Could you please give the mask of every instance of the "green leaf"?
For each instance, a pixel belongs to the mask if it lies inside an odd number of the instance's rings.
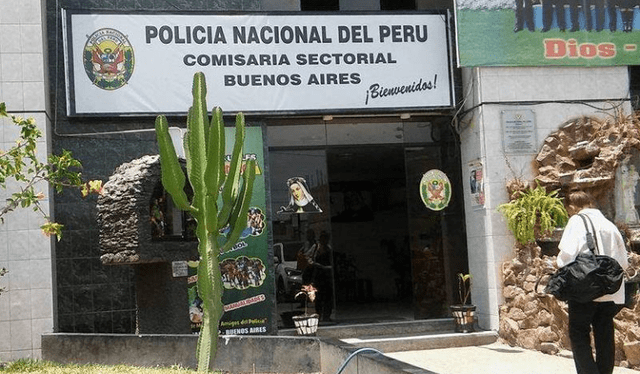
[[[165,116],[158,116],[155,123],[157,140],[159,146],[163,186],[170,194],[176,206],[183,210],[190,210],[190,205],[184,189],[186,180],[184,173],[180,164],[172,141],[168,129],[168,123]]]
[[[536,238],[536,228],[540,229],[538,234],[545,235],[549,233],[554,229],[565,225],[568,219],[568,215],[561,198],[557,197],[559,191],[552,191],[548,193],[539,183],[535,189],[529,188],[524,192],[519,192],[517,197],[508,203],[502,204],[496,209],[507,219],[508,227],[518,242],[524,244],[534,241]]]
[[[195,194],[202,193],[205,191],[204,173],[207,164],[206,139],[207,141],[206,130],[208,123],[206,105],[206,85],[203,73],[199,72],[194,75],[192,90],[193,96],[193,103],[188,115],[187,129],[189,134],[187,147],[189,150],[189,158],[187,159],[189,174],[189,179]]]
[[[241,112],[236,115],[235,142],[231,157],[229,173],[226,178],[222,193],[224,203],[221,211],[219,215],[218,224],[219,228],[222,228],[228,224],[233,207],[233,205],[238,195],[239,191],[241,172],[243,157],[243,149],[245,134],[245,125],[244,116]]]
[[[222,247],[221,252],[223,253],[229,250],[238,240],[241,233],[246,227],[246,216],[248,212],[251,199],[252,198],[253,184],[255,177],[255,171],[256,165],[255,160],[249,160],[247,164],[244,174],[242,190],[236,204],[232,218],[231,227],[231,231],[227,238],[227,242]]]
[[[211,196],[217,200],[220,186],[223,182],[224,178],[224,164],[225,138],[223,118],[221,108],[215,107],[212,112],[212,117],[208,135],[207,146],[207,150],[205,178],[206,194]]]

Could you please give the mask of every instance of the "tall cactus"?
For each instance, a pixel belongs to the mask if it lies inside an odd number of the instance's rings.
[[[187,131],[184,141],[187,175],[193,191],[193,196],[190,202],[184,190],[186,180],[169,134],[167,118],[163,115],[158,116],[155,123],[157,139],[159,146],[163,186],[171,196],[176,206],[190,213],[197,222],[196,234],[199,242],[198,247],[200,259],[198,270],[198,293],[203,302],[204,317],[197,347],[198,371],[207,371],[217,351],[218,331],[219,322],[223,312],[222,297],[223,289],[218,256],[227,251],[235,244],[246,225],[246,218],[251,198],[255,173],[255,160],[248,161],[244,173],[241,172],[245,131],[244,115],[240,112],[236,117],[236,127],[235,140],[229,173],[225,174],[225,133],[221,108],[213,108],[211,121],[206,110],[206,84],[204,74],[199,72],[194,75],[192,91],[193,103],[188,113],[187,122]],[[229,225],[229,230],[225,241],[220,239],[220,231]]]

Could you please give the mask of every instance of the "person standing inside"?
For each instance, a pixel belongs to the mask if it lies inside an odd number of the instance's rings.
[[[333,251],[329,243],[331,237],[327,231],[321,231],[319,238],[318,247],[315,260],[316,271],[314,279],[314,283],[317,289],[315,309],[320,316],[320,321],[329,322],[333,307],[333,294],[332,257]]]
[[[615,348],[613,318],[622,308],[625,298],[624,282],[618,291],[612,294],[605,295],[590,302],[584,303],[569,301],[569,333],[575,366],[578,374],[609,374],[613,373]],[[598,254],[610,256],[616,260],[624,270],[628,267],[627,253],[623,238],[616,226],[603,215],[601,211],[593,207],[593,198],[584,191],[575,191],[568,196],[569,206],[569,212],[573,214],[568,222],[558,246],[560,251],[557,258],[558,267],[562,267],[574,261],[579,254],[589,252],[586,240],[586,230],[583,222],[577,213],[587,215],[593,223]],[[593,358],[590,333],[593,329],[596,358]]]

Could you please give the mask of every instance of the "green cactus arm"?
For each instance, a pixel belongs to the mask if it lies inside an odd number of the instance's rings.
[[[177,157],[173,143],[169,134],[167,118],[161,115],[157,117],[155,122],[156,134],[159,149],[161,165],[162,181],[164,188],[168,191],[177,207],[182,210],[191,210],[190,204],[184,190],[186,179]]]
[[[195,187],[193,185],[192,180],[192,176],[194,175],[192,159],[190,149],[190,141],[191,135],[187,128],[187,130],[184,135],[183,140],[183,146],[185,153],[187,174],[189,179],[189,183],[191,184],[193,190],[195,191]],[[187,125],[191,122],[192,111],[190,107],[187,114]]]
[[[212,234],[215,232],[219,231],[217,221],[218,223],[218,218],[216,213],[218,212],[217,196],[205,195],[204,198],[204,211],[207,212],[204,218],[204,224],[206,228],[208,234]]]
[[[222,194],[224,204],[218,216],[218,226],[221,228],[227,225],[233,208],[233,204],[237,198],[239,189],[243,154],[243,147],[245,135],[245,125],[244,116],[241,112],[236,115],[235,140],[230,166],[230,169],[225,181]]]
[[[197,282],[198,292],[203,303],[203,324],[198,342],[196,351],[199,371],[208,371],[211,360],[215,355],[217,350],[218,330],[218,323],[223,313],[222,296],[222,284],[216,247],[215,235],[208,235],[203,228],[198,227],[197,231],[199,239],[199,250],[201,257],[198,267],[198,280]]]
[[[199,72],[194,75],[192,90],[193,96],[193,103],[189,111],[187,126],[189,136],[185,148],[188,149],[189,155],[187,159],[189,176],[189,180],[193,188],[195,194],[204,192],[204,173],[207,162],[206,158],[207,154],[206,150],[207,146],[207,141],[206,130],[208,126],[208,116],[206,108],[206,83],[203,73]]]
[[[247,163],[244,175],[242,188],[231,218],[231,229],[226,242],[221,248],[220,252],[223,253],[229,250],[238,240],[242,231],[246,228],[246,224],[242,224],[246,221],[247,214],[252,196],[253,187],[255,176],[256,163],[254,159],[247,162]]]
[[[218,161],[219,181],[217,187],[217,191],[220,191],[225,181],[225,167],[226,145],[225,129],[223,117],[221,108],[216,107],[216,112],[219,112],[219,116],[212,118],[212,123],[214,118],[217,126],[218,136],[217,135],[218,143],[218,147],[219,151],[217,161]]]
[[[207,372],[210,365],[210,360],[212,349],[212,341],[210,337],[210,330],[207,326],[211,323],[208,317],[203,316],[203,323],[198,340],[196,351],[197,365],[198,371]]]
[[[224,125],[222,111],[219,107],[215,107],[212,112],[212,117],[207,136],[207,152],[205,178],[206,194],[212,196],[217,199],[221,185],[224,181],[224,160],[225,140]]]

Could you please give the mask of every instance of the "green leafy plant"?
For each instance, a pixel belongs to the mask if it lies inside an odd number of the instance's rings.
[[[536,188],[530,187],[523,191],[516,191],[510,202],[498,206],[497,210],[502,213],[507,220],[508,227],[514,235],[518,243],[523,245],[535,241],[537,235],[548,235],[557,227],[561,227],[565,225],[568,219],[568,215],[561,198],[558,197],[558,191],[547,192],[546,189],[538,184]]]
[[[83,197],[91,193],[101,193],[102,181],[91,181],[84,183],[81,178],[81,173],[74,170],[81,169],[81,164],[78,160],[74,159],[69,151],[63,150],[61,155],[49,155],[45,163],[37,158],[37,141],[43,136],[33,118],[25,118],[8,114],[5,102],[0,102],[0,118],[10,118],[14,126],[20,127],[20,134],[14,146],[7,150],[0,150],[0,188],[6,189],[8,179],[16,182],[18,191],[13,192],[3,205],[0,205],[0,223],[4,222],[4,216],[18,208],[26,208],[30,207],[44,216],[45,223],[40,227],[45,235],[55,235],[60,241],[63,225],[51,221],[40,202],[46,197],[43,192],[36,191],[36,187],[45,181],[59,193],[66,187],[82,189]]]
[[[199,72],[194,75],[192,89],[193,103],[189,110],[187,120],[187,131],[184,142],[187,176],[193,191],[193,196],[190,202],[185,192],[185,175],[179,161],[168,130],[168,123],[166,117],[162,115],[157,117],[155,125],[160,154],[163,186],[171,196],[176,206],[192,215],[197,223],[196,231],[200,259],[197,272],[198,277],[197,286],[199,295],[203,302],[203,322],[197,346],[198,371],[207,371],[217,351],[219,321],[223,313],[222,297],[223,285],[219,265],[219,255],[229,250],[238,240],[242,231],[246,226],[246,219],[252,192],[255,173],[255,160],[248,160],[244,173],[241,172],[245,131],[244,114],[238,113],[236,117],[235,142],[231,158],[229,173],[225,175],[225,137],[222,110],[217,107],[213,109],[211,121],[208,115],[206,105],[206,84],[204,74]],[[228,233],[225,241],[220,231],[228,227]]]
[[[458,292],[461,305],[467,305],[470,295],[472,283],[472,278],[471,274],[457,273],[458,281]]]

